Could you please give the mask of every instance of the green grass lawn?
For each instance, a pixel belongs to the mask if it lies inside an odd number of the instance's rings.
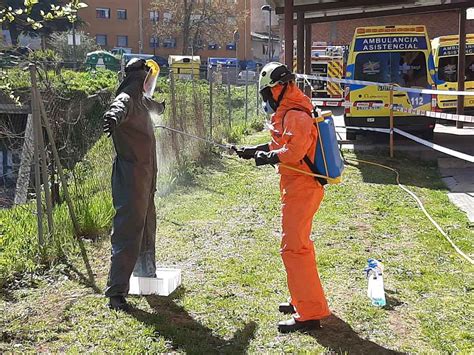
[[[367,354],[391,352],[432,353],[473,353],[473,267],[458,256],[417,207],[415,202],[395,184],[394,173],[368,166],[347,166],[343,184],[327,187],[324,202],[314,221],[313,235],[317,252],[320,275],[334,316],[324,321],[322,330],[311,334],[278,335],[275,323],[282,319],[276,306],[288,297],[285,274],[279,254],[279,210],[278,177],[270,167],[256,168],[250,163],[231,157],[220,160],[197,173],[192,183],[179,186],[169,195],[158,200],[158,227],[157,258],[161,266],[182,268],[184,285],[171,297],[130,297],[134,310],[130,315],[109,311],[104,297],[81,285],[77,276],[67,268],[56,268],[48,274],[17,282],[4,289],[0,301],[0,351],[131,353],[159,352],[220,353],[300,352],[323,353],[327,351]],[[435,166],[404,158],[390,161],[382,156],[363,155],[359,157],[388,164],[400,170],[402,181],[419,195],[429,211],[463,251],[472,255],[474,231],[470,229],[466,216],[450,203]],[[366,295],[367,282],[363,272],[368,257],[382,258],[386,269],[385,277],[388,306],[383,309],[372,307]],[[87,246],[100,287],[104,288],[109,262],[109,239],[104,238]],[[265,140],[264,133],[248,138],[253,142]]]

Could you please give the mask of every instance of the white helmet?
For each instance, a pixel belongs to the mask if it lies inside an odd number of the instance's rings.
[[[270,62],[263,67],[260,73],[259,82],[259,91],[262,92],[262,90],[276,86],[278,84],[283,84],[295,79],[295,75],[291,73],[287,66],[281,63],[277,62]]]

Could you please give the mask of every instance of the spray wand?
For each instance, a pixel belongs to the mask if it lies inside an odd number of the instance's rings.
[[[181,134],[188,137],[196,139],[215,146],[228,151],[231,149],[229,146],[222,144],[218,143],[214,141],[197,136],[177,129],[172,128],[162,125],[155,125],[155,128],[159,128],[167,130],[172,132]]]

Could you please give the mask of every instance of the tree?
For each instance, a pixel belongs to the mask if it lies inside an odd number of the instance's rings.
[[[238,29],[238,25],[245,20],[246,13],[243,11],[239,11],[235,1],[223,0],[204,1],[188,0],[153,0],[151,3],[151,10],[157,11],[160,17],[155,26],[154,32],[159,39],[177,38],[178,37],[182,39],[182,54],[190,54],[191,50],[196,53],[201,49],[204,43],[227,43],[232,41],[234,31]]]
[[[64,32],[56,32],[51,35],[49,40],[49,44],[54,51],[61,57],[63,61],[68,62],[73,62],[75,58],[73,54],[72,46],[68,44],[68,34]],[[76,45],[76,58],[78,58],[78,61],[85,60],[86,56],[88,52],[94,51],[99,49],[99,47],[96,43],[95,39],[89,36],[83,32],[78,32],[81,38],[80,44]]]
[[[57,30],[65,29],[69,27],[67,22],[75,22],[77,18],[77,11],[82,8],[87,7],[87,5],[77,0],[66,2],[66,0],[29,0],[7,0],[0,4],[0,26],[10,29],[13,45],[17,45],[17,41],[19,33],[24,32],[33,32],[41,35],[50,33]]]

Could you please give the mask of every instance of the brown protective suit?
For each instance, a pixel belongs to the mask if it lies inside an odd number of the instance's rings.
[[[111,239],[112,247],[111,266],[105,294],[109,297],[116,296],[124,296],[128,294],[130,277],[133,271],[135,276],[152,277],[156,276],[155,253],[155,242],[156,220],[154,197],[156,186],[157,163],[156,158],[156,144],[153,125],[150,116],[150,110],[160,114],[164,111],[164,105],[156,102],[143,96],[143,84],[146,75],[146,71],[134,71],[128,73],[117,91],[117,95],[107,114],[111,115],[117,120],[117,125],[112,135],[116,156],[113,166],[112,181],[112,190],[113,202],[116,213],[113,220],[113,227]]]

